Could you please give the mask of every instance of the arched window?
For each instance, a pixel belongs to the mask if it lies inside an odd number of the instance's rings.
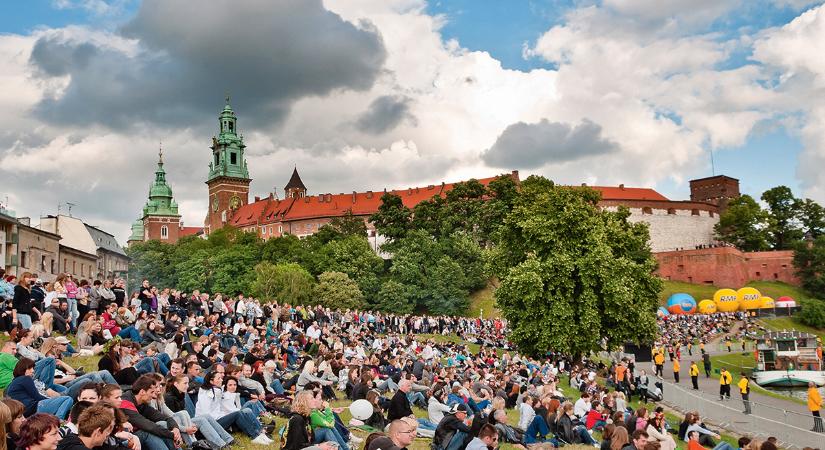
[[[227,220],[227,213],[225,209],[221,214],[221,218],[222,222],[226,222]]]
[[[161,239],[168,239],[168,227],[165,225],[164,224],[161,228]]]

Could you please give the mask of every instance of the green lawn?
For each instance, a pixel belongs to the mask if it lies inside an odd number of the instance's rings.
[[[486,319],[490,319],[500,317],[500,313],[495,304],[495,300],[494,296],[495,288],[491,282],[486,287],[470,295],[470,307],[468,311],[468,317],[481,317]]]

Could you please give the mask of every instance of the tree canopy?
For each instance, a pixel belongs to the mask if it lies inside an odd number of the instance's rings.
[[[539,355],[552,349],[579,356],[605,348],[613,349],[628,342],[651,342],[655,335],[655,312],[663,282],[652,273],[656,264],[648,245],[649,234],[646,225],[628,222],[629,212],[625,209],[610,211],[598,209],[599,193],[589,188],[558,187],[545,178],[532,176],[523,182],[513,208],[504,220],[499,245],[494,249],[493,263],[501,282],[495,294],[497,305],[509,322],[512,330],[511,339],[525,351]]]

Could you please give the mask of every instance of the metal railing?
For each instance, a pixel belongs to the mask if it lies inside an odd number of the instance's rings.
[[[666,382],[663,402],[672,408],[684,413],[693,411],[698,412],[703,421],[707,421],[708,425],[720,427],[734,434],[764,440],[771,436],[777,438],[781,448],[792,450],[801,449],[805,447],[822,448],[825,443],[825,433],[813,432],[814,418],[810,413],[785,409],[754,401],[750,401],[752,414],[748,415],[743,413],[744,405],[734,385],[730,400],[719,401],[719,396]],[[805,406],[799,405],[800,410],[804,410]]]

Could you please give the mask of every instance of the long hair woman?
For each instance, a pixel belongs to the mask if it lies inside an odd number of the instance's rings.
[[[231,412],[224,409],[223,373],[213,371],[207,374],[198,392],[198,398],[196,406],[196,416],[210,415],[225,429],[235,425],[251,438],[253,443],[261,445],[270,445],[275,442],[268,438],[256,416],[249,408],[244,408]]]
[[[0,410],[0,415],[3,415],[2,419],[5,438],[3,441],[7,450],[13,450],[17,447],[15,442],[19,436],[20,430],[25,420],[23,414],[25,409],[23,404],[16,400],[9,398],[5,398],[0,402],[7,411],[8,409],[8,421]]]

